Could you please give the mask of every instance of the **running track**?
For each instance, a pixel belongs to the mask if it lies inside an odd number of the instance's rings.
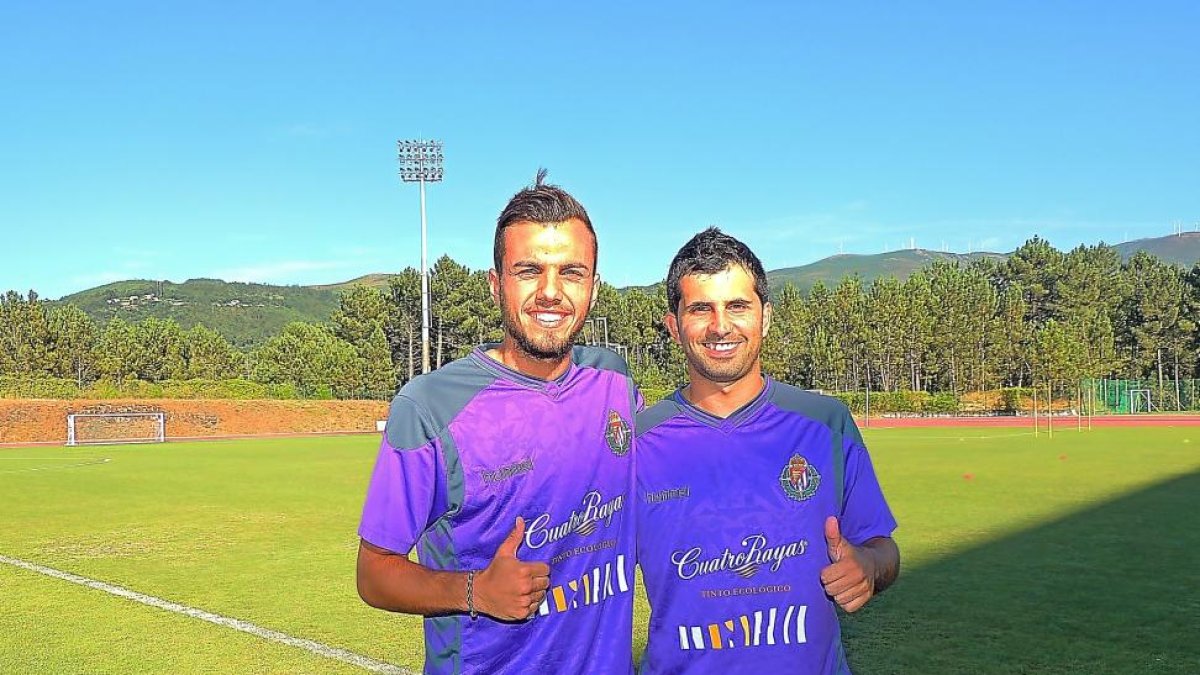
[[[868,421],[858,417],[859,427],[865,428],[958,427],[969,427],[992,428],[1000,427],[1017,428],[1028,428],[1033,426],[1033,418],[1028,416],[997,416],[995,417],[873,417]],[[1175,415],[1112,415],[1091,417],[1092,426],[1115,427],[1180,426],[1200,426],[1200,414],[1177,414]],[[1054,416],[1053,423],[1054,427],[1075,428],[1078,424],[1076,416]],[[1038,425],[1044,429],[1047,423],[1046,417],[1038,416]],[[1089,419],[1085,417],[1081,422],[1086,426]]]
[[[1031,428],[1034,420],[1028,416],[979,416],[975,417],[873,417],[868,421],[856,416],[860,429],[951,427],[968,428]],[[1186,426],[1200,426],[1200,414],[1120,415],[1094,416],[1091,421],[1093,426],[1109,427]],[[167,437],[167,442],[229,440],[275,438],[296,438],[320,436],[379,434],[375,431],[356,431],[192,437]],[[0,443],[0,449],[11,447],[63,446],[64,440],[49,441],[26,441]],[[1053,422],[1055,427],[1065,428],[1078,426],[1075,416],[1055,416]],[[1040,428],[1046,428],[1046,418],[1039,415],[1038,422]],[[1088,422],[1086,416],[1082,422],[1086,426]]]

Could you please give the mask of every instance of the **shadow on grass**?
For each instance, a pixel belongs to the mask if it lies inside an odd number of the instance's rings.
[[[1200,673],[1200,471],[1157,484],[1090,509],[902,572],[899,583],[857,615],[842,618],[850,662],[857,675],[884,673]]]

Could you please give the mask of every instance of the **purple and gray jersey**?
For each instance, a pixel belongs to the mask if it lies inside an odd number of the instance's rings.
[[[723,673],[743,670],[750,664],[760,672],[848,673],[835,606],[822,587],[819,572],[830,563],[824,532],[826,516],[839,516],[842,535],[854,544],[892,533],[897,525],[884,499],[863,441],[846,407],[835,400],[768,379],[760,395],[726,419],[715,417],[690,404],[677,392],[637,416],[637,552],[651,607],[648,645],[642,664],[643,673]]]
[[[633,470],[631,421],[641,402],[621,359],[606,349],[575,347],[568,371],[555,381],[544,381],[521,374],[486,356],[483,346],[465,357],[408,383],[394,399],[365,502],[359,533],[366,542],[405,555],[416,545],[420,563],[430,569],[460,571],[486,567],[520,515],[526,522],[525,538],[517,553],[521,560],[547,562],[551,571],[547,597],[532,620],[511,623],[459,615],[425,618],[426,673],[631,672],[632,590],[634,579],[632,492]]]

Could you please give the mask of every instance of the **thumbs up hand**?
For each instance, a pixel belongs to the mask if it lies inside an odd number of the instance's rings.
[[[831,516],[826,519],[824,528],[826,541],[831,564],[821,570],[820,579],[826,593],[843,609],[848,612],[854,612],[863,606],[875,593],[876,566],[875,561],[868,550],[853,545],[841,535],[839,523],[836,517]]]
[[[825,535],[830,561],[834,563],[839,562],[846,552],[846,547],[853,547],[841,536],[839,520],[835,517],[831,516],[826,519],[824,527]]]
[[[477,611],[501,620],[524,620],[533,616],[544,598],[549,585],[549,566],[539,562],[525,563],[517,558],[517,551],[524,538],[525,524],[523,518],[518,517],[512,530],[498,548],[492,560],[486,568],[477,574],[474,584],[474,603]]]

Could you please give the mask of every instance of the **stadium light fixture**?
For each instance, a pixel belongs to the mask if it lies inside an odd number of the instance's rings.
[[[421,269],[422,321],[421,337],[422,341],[422,373],[430,372],[430,352],[429,345],[430,315],[429,273],[427,266],[427,236],[425,182],[442,182],[444,157],[442,141],[433,140],[399,140],[397,144],[400,169],[399,173],[402,182],[418,182],[420,187],[421,236]]]

